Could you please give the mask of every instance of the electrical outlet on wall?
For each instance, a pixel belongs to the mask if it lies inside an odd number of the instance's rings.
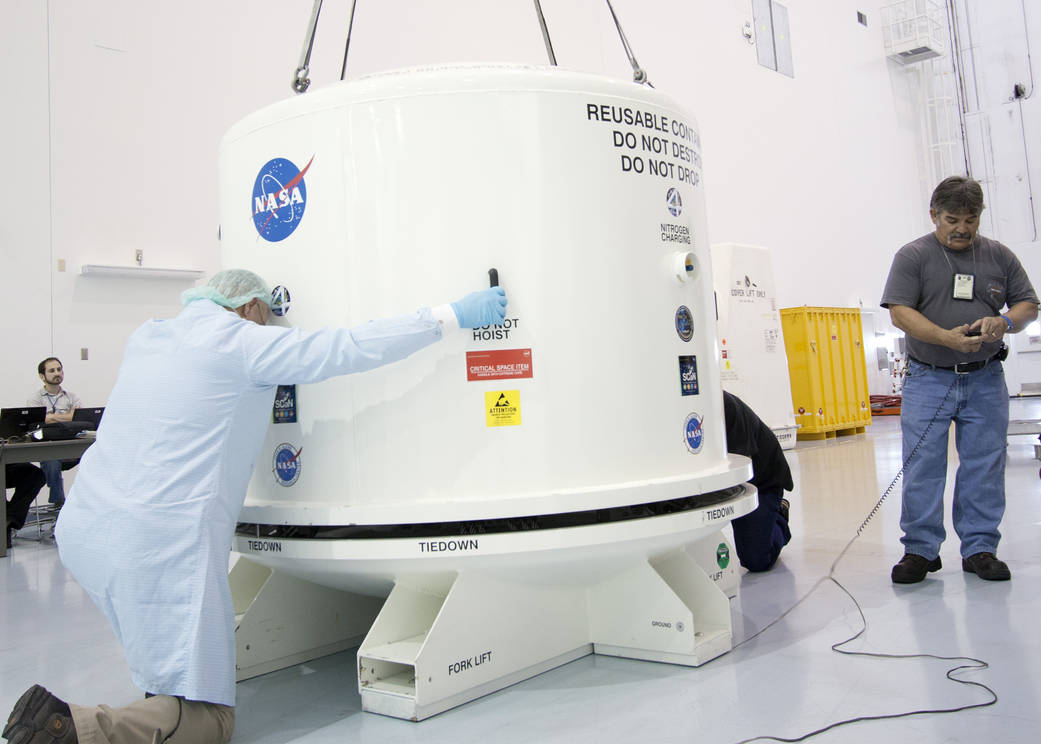
[[[141,266],[143,262],[143,249],[135,249],[135,260],[138,266]]]

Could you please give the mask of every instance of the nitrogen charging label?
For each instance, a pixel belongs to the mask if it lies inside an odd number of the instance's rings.
[[[704,435],[702,425],[702,416],[697,413],[691,413],[686,418],[684,426],[684,433],[685,445],[690,452],[696,454],[701,451],[704,441]]]
[[[521,415],[519,391],[514,389],[507,391],[488,391],[484,392],[485,400],[486,422],[487,427],[516,426],[521,425]]]
[[[281,485],[287,487],[294,485],[299,478],[302,467],[300,456],[302,452],[302,446],[299,450],[289,443],[281,443],[276,447],[273,457],[273,464],[272,471],[277,482]]]
[[[301,171],[290,159],[275,158],[267,162],[260,170],[255,181],[251,203],[254,223],[260,237],[270,242],[278,242],[290,236],[301,222],[306,207],[307,193],[304,177],[314,160],[314,155]]]

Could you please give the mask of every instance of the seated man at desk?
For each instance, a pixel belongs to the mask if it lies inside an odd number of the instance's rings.
[[[46,423],[72,420],[75,410],[81,406],[81,401],[76,395],[62,388],[63,376],[63,369],[61,361],[55,357],[49,357],[38,364],[38,375],[45,385],[27,400],[27,405],[46,408]],[[65,500],[61,461],[54,460],[40,463],[49,489],[49,503],[61,508]]]
[[[45,483],[45,476],[40,468],[30,463],[12,463],[4,466],[5,470],[6,488],[14,488],[14,494],[7,504],[5,532],[6,547],[11,548],[14,533],[24,525],[30,506]]]

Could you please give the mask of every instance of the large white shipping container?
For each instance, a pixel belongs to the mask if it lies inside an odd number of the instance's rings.
[[[286,313],[277,321],[303,327],[348,326],[454,300],[488,284],[492,267],[509,298],[504,325],[460,331],[396,364],[278,395],[269,434],[249,488],[236,548],[246,556],[231,573],[239,620],[239,667],[244,677],[307,657],[288,646],[332,648],[348,614],[364,626],[363,602],[320,597],[317,588],[291,588],[285,575],[386,600],[358,655],[365,709],[418,719],[591,651],[696,665],[731,648],[727,595],[735,592],[736,564],[719,528],[756,507],[748,461],[726,455],[699,135],[696,123],[664,95],[648,87],[550,68],[481,65],[407,70],[339,84],[264,108],[235,125],[221,142],[220,171],[223,264],[255,270],[271,284]],[[443,663],[482,643],[480,673],[445,676]],[[697,560],[686,549],[697,541],[713,541]],[[271,628],[301,627],[292,643]],[[285,621],[286,606],[315,608]]]

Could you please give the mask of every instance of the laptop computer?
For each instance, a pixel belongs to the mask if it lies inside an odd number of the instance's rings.
[[[105,408],[103,407],[81,407],[74,410],[72,421],[92,424],[87,429],[96,430],[102,418]]]
[[[40,427],[44,422],[46,414],[46,407],[0,408],[0,438],[6,439],[18,436],[23,436]]]

